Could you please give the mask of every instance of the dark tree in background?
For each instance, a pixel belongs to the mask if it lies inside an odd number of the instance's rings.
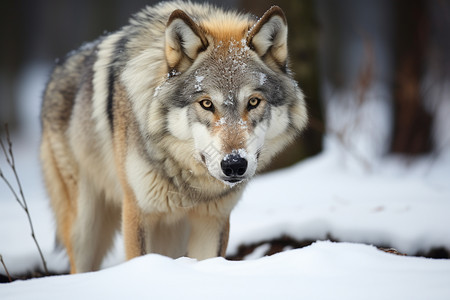
[[[436,119],[441,105],[450,100],[444,93],[438,95],[441,99],[431,99],[430,90],[436,95],[441,87],[436,84],[448,85],[450,81],[448,77],[450,52],[450,1],[436,0],[427,1],[421,0],[408,1],[404,0],[393,1],[385,0],[343,0],[339,1],[329,0],[320,0],[318,7],[324,27],[325,42],[320,50],[325,54],[321,57],[323,65],[324,76],[336,91],[362,90],[369,89],[372,84],[378,82],[387,87],[387,94],[378,98],[390,99],[392,108],[390,141],[384,153],[399,153],[411,156],[436,152],[436,139],[443,138],[433,133],[437,128],[442,126],[443,117]],[[363,96],[359,101],[367,101]],[[377,124],[372,124],[375,132]],[[364,50],[370,55],[363,55]],[[430,74],[435,75],[430,80]]]
[[[421,84],[425,68],[430,26],[428,5],[428,1],[418,0],[410,1],[401,0],[394,1],[395,19],[395,70],[394,93],[394,124],[391,151],[394,152],[414,155],[426,153],[432,150],[431,128],[432,122],[432,115],[425,109],[424,105],[426,100],[422,91]]]
[[[8,122],[13,129],[16,125],[17,119],[16,112],[17,108],[14,104],[17,97],[15,88],[20,67],[21,67],[21,62],[25,56],[26,48],[26,39],[21,37],[26,35],[26,24],[25,20],[26,16],[20,1],[0,1],[0,36],[2,40],[2,44],[0,48],[0,120],[1,124]]]
[[[448,154],[450,147],[450,120],[449,116],[450,106],[450,11],[450,1],[435,1],[427,2],[430,24],[430,30],[427,48],[426,67],[426,75],[423,86],[422,91],[426,104],[427,111],[431,111],[434,115],[432,127],[433,131],[433,153],[436,157]]]
[[[443,125],[448,127],[450,123],[445,121],[449,118],[441,115],[441,108],[449,106],[450,96],[443,91],[450,83],[450,1],[440,0],[429,1],[419,0],[411,1],[401,0],[395,1],[396,29],[396,57],[394,91],[395,101],[393,138],[391,148],[393,152],[412,155],[432,152],[436,154],[440,151],[439,147],[445,146],[449,147],[450,140],[443,141],[438,139],[448,139],[449,134],[443,134]]]

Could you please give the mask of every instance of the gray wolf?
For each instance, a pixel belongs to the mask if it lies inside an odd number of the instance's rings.
[[[116,32],[108,34],[70,54],[55,66],[45,90],[41,116],[42,126],[41,159],[45,182],[56,221],[58,239],[66,249],[72,273],[97,270],[112,243],[115,232],[121,227],[127,259],[148,253],[158,253],[172,257],[189,256],[200,260],[225,254],[229,233],[229,216],[249,179],[270,162],[271,158],[296,137],[306,125],[307,115],[303,96],[288,67],[287,25],[284,13],[279,7],[273,6],[259,19],[251,15],[224,10],[205,4],[176,1],[145,8],[131,18],[129,24]]]

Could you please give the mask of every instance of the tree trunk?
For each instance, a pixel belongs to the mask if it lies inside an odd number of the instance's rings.
[[[396,3],[396,51],[394,95],[394,127],[391,148],[391,152],[415,155],[429,152],[432,148],[431,141],[431,131],[432,117],[424,108],[424,100],[421,91],[421,83],[425,61],[425,54],[427,38],[429,30],[429,24],[426,1],[411,1],[401,0]]]
[[[21,8],[21,4],[16,1],[2,1],[0,4],[0,10],[2,13],[0,20],[0,35],[2,38],[2,44],[0,48],[0,133],[2,132],[4,123],[8,123],[10,129],[14,129],[17,125],[17,109],[15,105],[17,102],[17,96],[16,87],[19,73],[23,58],[25,45],[24,38],[26,36],[24,12]]]

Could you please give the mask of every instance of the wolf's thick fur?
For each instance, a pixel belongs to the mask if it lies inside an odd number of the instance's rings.
[[[176,257],[187,255],[198,260],[225,254],[229,231],[229,215],[238,200],[247,181],[302,130],[307,120],[303,96],[288,68],[286,19],[280,8],[272,6],[260,20],[249,15],[223,11],[215,7],[184,2],[166,2],[142,10],[131,19],[129,25],[82,47],[56,66],[47,86],[42,107],[42,127],[41,161],[46,184],[57,223],[57,236],[68,252],[72,273],[98,269],[113,240],[113,235],[122,224],[127,259],[151,252]]]

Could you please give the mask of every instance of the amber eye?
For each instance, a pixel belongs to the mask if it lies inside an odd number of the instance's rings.
[[[199,102],[202,108],[209,111],[214,112],[214,106],[211,100],[207,99],[204,99]]]
[[[247,109],[250,110],[255,108],[259,105],[261,100],[259,98],[253,97],[255,98],[251,98],[248,102]]]

